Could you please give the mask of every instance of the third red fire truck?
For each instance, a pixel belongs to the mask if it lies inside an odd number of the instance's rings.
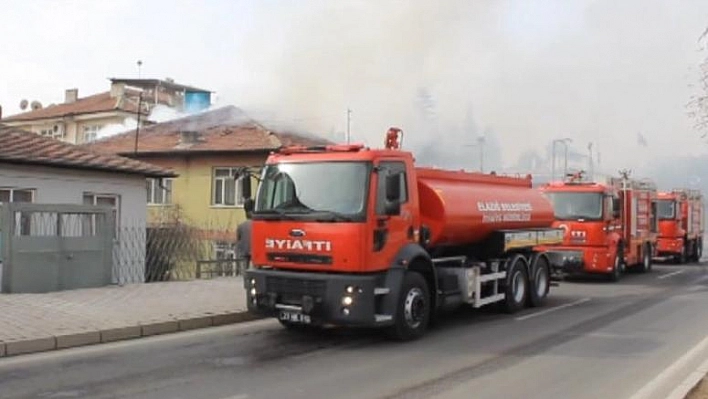
[[[659,233],[657,255],[665,257],[671,257],[680,264],[689,261],[699,261],[702,255],[704,222],[704,207],[702,194],[699,190],[681,189],[676,189],[669,192],[661,192],[658,196],[658,203]]]

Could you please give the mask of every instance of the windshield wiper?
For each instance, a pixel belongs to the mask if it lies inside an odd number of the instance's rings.
[[[256,217],[264,216],[269,219],[273,219],[272,216],[276,216],[279,219],[289,220],[293,220],[296,218],[290,212],[286,212],[281,209],[267,209],[265,210],[253,211],[253,216],[258,216]]]
[[[316,210],[311,213],[325,215],[327,216],[317,217],[315,221],[322,222],[337,222],[339,221],[344,222],[350,222],[354,220],[350,215],[345,214],[334,211]]]

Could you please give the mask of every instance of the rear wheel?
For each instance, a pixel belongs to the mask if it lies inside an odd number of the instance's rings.
[[[510,313],[516,312],[525,306],[529,289],[529,280],[527,272],[527,264],[525,259],[522,255],[517,255],[509,261],[509,266],[507,270],[507,276],[504,288],[505,298],[502,303],[502,307],[505,312]]]
[[[640,266],[640,270],[642,273],[646,273],[651,271],[652,267],[652,255],[651,246],[652,245],[648,244],[644,246],[643,253],[642,262]]]
[[[431,312],[429,290],[425,279],[420,273],[408,271],[405,275],[397,307],[395,324],[387,331],[389,337],[401,341],[407,341],[416,339],[421,337],[427,328],[430,318]]]
[[[610,281],[615,282],[620,281],[623,271],[624,259],[624,255],[622,246],[618,246],[615,257],[612,271],[609,277]]]
[[[696,243],[696,262],[700,262],[700,261],[702,257],[703,243],[703,239],[702,237],[698,237]]]
[[[701,257],[702,257],[702,240],[698,237],[694,242],[692,248],[691,260],[695,262],[699,262]]]
[[[532,268],[531,287],[529,294],[529,302],[532,307],[538,307],[544,304],[550,288],[550,266],[546,256],[541,256],[536,259]]]

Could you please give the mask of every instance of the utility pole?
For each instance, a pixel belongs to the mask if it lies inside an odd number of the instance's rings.
[[[480,170],[483,174],[484,172],[484,145],[486,141],[485,137],[483,136],[478,136],[477,141],[476,139],[476,144],[468,144],[463,146],[466,147],[478,147],[479,149],[480,165]]]
[[[480,154],[480,170],[483,174],[484,172],[484,153],[485,137],[483,136],[479,136],[477,140],[479,148]]]
[[[568,174],[567,160],[568,156],[568,147],[567,142],[564,147],[564,179]]]
[[[348,108],[347,111],[347,116],[346,135],[346,143],[349,144],[350,144],[350,138],[351,138],[350,134],[351,114],[352,113],[351,109]]]
[[[568,147],[568,143],[573,140],[569,138],[564,138],[562,139],[554,139],[552,143],[552,164],[551,181],[555,180],[556,156],[556,143],[564,143],[564,176],[567,175],[567,165]]]
[[[590,181],[594,181],[594,169],[593,150],[592,152],[593,147],[593,143],[591,141],[588,145],[589,157],[589,175]]]
[[[138,71],[138,77],[140,80],[141,76],[141,71],[142,61],[140,60],[137,61]]]

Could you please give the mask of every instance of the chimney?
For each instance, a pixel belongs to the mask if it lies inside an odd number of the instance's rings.
[[[67,89],[65,92],[65,103],[68,104],[76,102],[78,98],[78,89],[74,88],[75,89]]]
[[[125,84],[123,83],[112,83],[111,85],[110,96],[113,98],[120,97],[124,95],[125,91]]]
[[[200,136],[198,131],[184,130],[180,132],[180,144],[193,144],[199,142],[199,136]]]

